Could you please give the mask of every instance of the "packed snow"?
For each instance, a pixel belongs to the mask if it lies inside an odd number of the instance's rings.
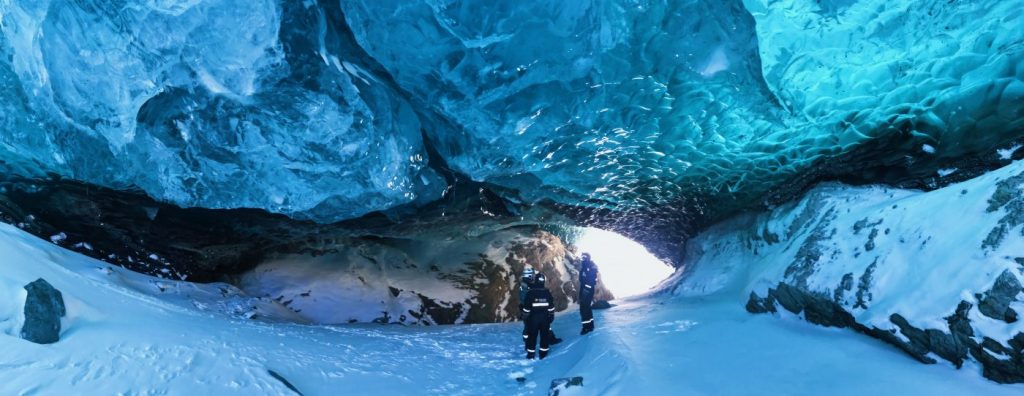
[[[520,324],[463,325],[427,327],[388,325],[313,326],[267,320],[290,313],[271,300],[251,298],[227,284],[198,284],[153,278],[116,267],[65,250],[8,225],[0,224],[0,350],[0,394],[75,394],[86,390],[95,394],[289,394],[289,389],[267,371],[272,370],[306,395],[357,394],[547,394],[552,379],[582,375],[584,385],[574,393],[597,394],[866,394],[966,394],[1011,395],[1024,391],[1024,386],[1003,386],[983,379],[973,371],[922,365],[890,347],[844,330],[818,328],[791,317],[752,316],[742,310],[743,289],[727,287],[700,297],[645,296],[596,313],[598,330],[585,337],[578,336],[578,316],[574,310],[556,317],[554,331],[566,341],[553,347],[553,354],[541,362],[523,359]],[[68,309],[59,343],[36,345],[17,337],[25,285],[41,276],[62,292]]]

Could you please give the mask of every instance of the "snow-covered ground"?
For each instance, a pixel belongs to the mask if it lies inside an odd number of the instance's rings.
[[[1024,322],[1014,318],[1024,311],[1024,293],[1021,287],[1024,271],[1024,161],[1019,161],[981,176],[929,192],[896,189],[879,186],[853,187],[837,184],[822,185],[808,192],[802,199],[762,213],[743,215],[713,226],[687,242],[687,269],[668,282],[676,295],[694,297],[729,286],[754,294],[751,303],[772,306],[775,300],[791,312],[799,312],[822,324],[859,327],[893,343],[905,347],[922,360],[946,359],[952,361],[971,359],[985,363],[988,377],[1006,382],[1021,382],[1020,349]],[[816,305],[806,310],[801,305]]]
[[[1002,386],[979,377],[976,370],[955,370],[947,365],[921,365],[889,346],[845,330],[821,328],[787,316],[750,315],[742,310],[743,290],[729,287],[701,297],[652,296],[628,301],[597,314],[598,330],[585,338],[578,336],[578,317],[574,312],[557,316],[554,329],[564,340],[547,360],[528,362],[522,358],[519,324],[434,326],[362,325],[331,327],[257,321],[246,317],[288,314],[269,299],[252,299],[225,284],[200,285],[157,279],[123,270],[60,248],[5,224],[0,227],[0,394],[287,394],[291,391],[268,373],[268,369],[280,374],[306,395],[362,394],[546,394],[552,378],[584,376],[584,394],[827,394],[1020,395],[1024,385]],[[68,313],[59,343],[36,345],[17,337],[25,284],[42,276],[63,293]]]

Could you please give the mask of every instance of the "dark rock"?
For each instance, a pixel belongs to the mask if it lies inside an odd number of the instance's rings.
[[[983,348],[998,354],[1009,355],[1012,351],[993,339],[988,337],[984,337],[981,345]]]
[[[21,331],[21,338],[39,344],[48,344],[58,342],[61,328],[60,318],[66,314],[65,307],[61,292],[52,287],[48,282],[41,278],[24,286],[27,293],[24,310],[25,321]]]
[[[270,257],[291,254],[321,255],[334,252],[339,244],[348,240],[382,237],[416,240],[427,230],[435,238],[464,237],[471,228],[476,235],[520,224],[559,222],[572,223],[546,204],[515,208],[515,216],[500,208],[508,201],[492,202],[491,186],[474,182],[461,182],[441,199],[409,213],[396,209],[394,213],[373,212],[358,218],[327,224],[295,219],[257,209],[219,209],[187,208],[156,201],[137,190],[116,190],[71,180],[6,180],[0,175],[0,221],[16,223],[31,216],[33,220],[22,229],[44,239],[61,232],[67,235],[66,247],[88,256],[153,276],[167,276],[160,271],[165,268],[194,282],[214,282],[223,280],[224,276],[239,274]],[[90,249],[75,247],[76,242],[89,242]],[[150,253],[161,258],[158,263],[148,259]],[[479,208],[486,208],[493,215],[483,214]]]
[[[967,359],[972,357],[982,365],[984,377],[1000,383],[1024,383],[1024,332],[1010,339],[1007,346],[985,336],[980,344],[974,339],[975,333],[969,318],[970,310],[975,307],[967,301],[961,301],[953,314],[945,318],[947,325],[945,329],[921,329],[912,325],[900,314],[892,314],[889,319],[900,331],[886,330],[857,323],[854,317],[841,306],[824,294],[807,291],[781,282],[776,288],[770,289],[764,299],[752,292],[746,305],[747,311],[754,313],[775,312],[776,304],[795,314],[803,313],[807,321],[824,326],[847,327],[894,345],[922,363],[932,364],[937,362],[930,355],[938,356],[961,368]],[[1004,294],[1012,291],[1010,285],[1017,284],[1005,279],[992,288],[1002,290]],[[986,294],[997,295],[1002,292]]]
[[[984,315],[997,320],[1002,320],[1008,323],[1012,323],[1018,321],[1018,315],[1009,305],[1016,300],[1016,296],[1024,289],[1013,274],[1007,269],[997,278],[992,288],[987,292],[982,297],[978,307],[980,312]]]
[[[999,247],[1011,231],[1024,223],[1024,197],[1019,192],[1024,183],[1024,174],[1019,174],[997,182],[996,190],[988,201],[987,212],[995,212],[1002,209],[1004,213],[997,226],[991,230],[982,244],[982,249],[989,249],[994,250]]]
[[[844,296],[846,292],[852,290],[854,277],[852,273],[848,273],[843,276],[840,283],[835,290],[833,297],[833,301],[841,304]]]
[[[1000,356],[994,356],[986,351],[986,349],[979,348],[971,350],[971,354],[977,361],[981,363],[983,369],[982,373],[984,377],[1000,383],[1019,383],[1024,382],[1024,357],[1019,352]]]
[[[593,302],[591,306],[593,310],[594,309],[608,309],[612,307],[613,306],[609,301],[605,300],[600,300]]]
[[[267,369],[267,371],[270,376],[284,384],[288,389],[301,396],[302,394],[297,388],[281,375],[273,370]]]
[[[873,228],[870,232],[868,239],[864,246],[865,247],[865,251],[872,251],[875,247],[875,239],[878,235],[878,233],[879,233],[877,228]]]
[[[895,330],[885,330],[874,327],[868,328],[862,325],[858,324],[855,328],[863,333],[888,343],[898,348],[920,362],[926,364],[936,364],[936,360],[928,356],[929,351],[925,348],[917,344],[905,342],[904,340],[897,336]]]
[[[576,386],[583,387],[583,377],[579,376],[568,378],[559,378],[552,380],[550,387],[549,394],[551,396],[559,396],[561,391]]]
[[[867,303],[871,301],[872,295],[870,292],[870,287],[873,280],[873,274],[877,266],[878,257],[877,256],[873,262],[867,268],[860,278],[858,283],[856,295],[856,302],[852,308],[856,308],[867,309]]]
[[[853,227],[854,235],[858,235],[861,230],[870,227],[875,227],[879,225],[883,222],[883,219],[879,219],[879,220],[875,222],[871,222],[867,217],[856,222]]]
[[[831,223],[836,217],[835,208],[828,208],[822,216],[820,221],[813,228],[810,235],[804,241],[798,250],[793,261],[785,270],[785,276],[789,282],[801,288],[807,289],[807,278],[814,274],[826,249],[825,243],[838,231],[834,229],[829,230]],[[819,208],[822,204],[819,198],[812,196],[806,211],[811,208]],[[791,226],[791,234],[795,232]]]
[[[417,293],[417,295],[422,302],[422,309],[421,316],[430,316],[438,324],[455,324],[461,315],[464,308],[462,303],[443,304]],[[389,320],[384,323],[390,322],[390,318]]]
[[[767,302],[766,299],[759,297],[753,290],[750,294],[748,301],[745,308],[748,312],[757,314],[761,313],[774,312],[769,309],[774,309],[774,305]]]
[[[769,294],[774,296],[775,301],[791,312],[798,314],[802,312],[806,320],[812,323],[826,326],[841,327],[851,327],[855,322],[854,318],[838,304],[825,295],[810,293],[781,282],[775,289],[769,289]]]
[[[1018,333],[1014,338],[1010,339],[1008,343],[1015,353],[1024,353],[1024,333]]]

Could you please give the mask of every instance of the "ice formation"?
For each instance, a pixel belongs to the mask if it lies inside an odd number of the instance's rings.
[[[428,1],[271,2],[205,1],[10,1],[2,3],[0,78],[4,79],[0,155],[8,175],[37,176],[47,173],[117,188],[139,188],[160,201],[210,208],[259,208],[303,219],[329,222],[438,199],[448,186],[438,175],[450,170],[476,180],[510,188],[509,197],[603,207],[622,213],[641,208],[691,218],[734,210],[808,172],[882,178],[886,167],[921,175],[934,173],[943,161],[988,152],[1015,138],[1022,125],[1022,38],[1022,1],[689,1],[670,2],[536,1],[515,3]],[[882,148],[865,154],[856,150],[864,146]]]

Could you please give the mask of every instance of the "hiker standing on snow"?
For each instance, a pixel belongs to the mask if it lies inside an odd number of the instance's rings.
[[[528,359],[534,359],[538,338],[540,342],[539,358],[544,359],[548,353],[552,337],[550,326],[554,318],[555,307],[552,294],[545,286],[546,277],[543,273],[539,273],[534,276],[534,280],[524,299],[524,303],[521,307],[524,321],[524,327],[523,336]]]
[[[518,299],[520,311],[520,319],[526,321],[526,316],[521,309],[524,307],[526,295],[534,281],[535,271],[532,267],[527,265],[524,270],[520,280],[518,291]]]
[[[584,335],[594,330],[594,322],[592,310],[592,305],[598,273],[598,269],[592,260],[589,253],[583,253],[581,266],[579,276],[580,289],[578,298],[582,325],[581,335]]]
[[[520,319],[525,322],[527,320],[527,316],[523,312],[522,308],[525,307],[525,303],[526,297],[534,282],[534,278],[536,273],[534,269],[530,266],[526,266],[520,279],[518,294],[518,299],[520,310]],[[550,340],[550,345],[554,345],[560,343],[562,340],[555,335],[553,330],[549,330]]]

